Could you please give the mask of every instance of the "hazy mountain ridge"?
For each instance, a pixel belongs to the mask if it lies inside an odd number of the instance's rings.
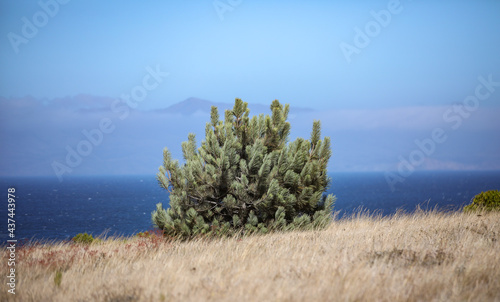
[[[157,112],[173,114],[190,115],[201,112],[206,113],[210,113],[212,106],[217,106],[219,113],[222,117],[224,110],[233,109],[234,103],[219,102],[215,102],[198,98],[192,97],[183,101],[170,106],[164,109],[153,110]],[[270,114],[270,105],[266,105],[251,103],[249,103],[248,107],[250,110],[250,115],[260,114],[261,113]],[[295,113],[302,112],[313,112],[314,110],[310,108],[294,107],[291,106],[290,111]]]
[[[219,109],[219,116],[223,120],[225,109],[232,109],[233,103],[214,102],[194,97],[161,109],[143,110],[132,109],[119,99],[81,94],[76,96],[49,100],[30,97],[16,98],[0,98],[0,153],[3,159],[0,163],[0,175],[55,175],[52,166],[55,161],[66,165],[69,149],[76,150],[80,144],[90,141],[88,133],[94,133],[94,139],[99,142],[91,145],[92,149],[71,172],[77,174],[141,174],[156,173],[157,167],[161,164],[163,147],[168,147],[174,158],[182,159],[181,142],[186,141],[189,133],[195,133],[198,146],[203,141],[205,125],[209,120],[210,107],[215,104]],[[436,144],[416,169],[431,170],[435,169],[454,170],[500,169],[500,141],[483,137],[496,138],[500,130],[500,110],[491,108],[474,112],[466,119],[462,119],[459,129],[452,129],[453,124],[443,120],[443,113],[451,107],[424,107],[394,108],[374,110],[319,110],[291,107],[289,118],[291,125],[290,141],[298,137],[309,138],[313,120],[320,120],[322,124],[322,135],[331,137],[333,154],[330,171],[381,171],[395,169],[403,157],[407,161],[410,154],[419,148],[414,141],[428,142],[434,129],[443,129],[447,138],[444,143]],[[270,114],[269,105],[249,103],[250,115],[262,113]],[[111,132],[102,134],[102,138],[95,134],[103,120],[110,122]]]
[[[8,110],[13,110],[17,109],[24,110],[57,110],[63,109],[75,112],[86,113],[102,112],[111,111],[114,103],[120,99],[108,97],[96,96],[85,94],[78,94],[78,95],[52,99],[41,99],[29,96],[18,98],[10,98],[0,97],[0,108]],[[149,110],[135,109],[139,111],[147,111],[159,113],[187,115],[192,115],[198,112],[209,113],[212,106],[218,107],[219,113],[223,113],[227,109],[232,109],[234,103],[226,102],[217,102],[195,97],[194,96],[169,106],[168,107]],[[270,114],[270,106],[261,104],[249,103],[250,115],[263,113]],[[313,112],[314,110],[310,108],[296,107],[291,106],[290,111],[295,113],[302,112]]]

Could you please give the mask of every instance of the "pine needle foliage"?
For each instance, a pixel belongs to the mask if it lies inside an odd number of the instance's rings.
[[[188,141],[182,143],[182,150],[185,163],[181,166],[178,161],[172,159],[170,152],[166,147],[163,152],[163,164],[159,169],[157,177],[160,186],[169,192],[170,206],[167,210],[159,203],[152,215],[152,220],[155,226],[164,231],[165,235],[185,238],[189,238],[203,234],[216,235],[231,235],[239,232],[248,233],[266,233],[270,231],[323,228],[330,222],[334,199],[333,195],[324,196],[330,181],[326,168],[331,155],[330,140],[327,136],[321,141],[320,121],[314,121],[310,140],[299,138],[288,144],[290,124],[287,120],[289,105],[284,106],[277,100],[273,101],[270,107],[272,114],[249,117],[248,103],[236,98],[233,110],[226,110],[224,121],[219,120],[218,108],[212,105],[210,122],[206,124],[205,139],[198,149],[194,134],[188,134]]]

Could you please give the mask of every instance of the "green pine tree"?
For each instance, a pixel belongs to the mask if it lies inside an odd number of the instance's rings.
[[[224,122],[220,121],[217,108],[213,106],[211,110],[211,121],[206,125],[205,140],[198,149],[194,134],[189,134],[188,141],[181,144],[185,163],[181,166],[177,160],[172,160],[170,151],[166,147],[163,152],[164,161],[157,175],[159,185],[170,193],[170,208],[164,209],[160,202],[152,215],[153,224],[168,235],[187,238],[201,234],[229,235],[239,231],[247,233],[259,232],[264,233],[273,230],[309,229],[325,227],[331,220],[331,215],[334,199],[333,195],[324,196],[330,181],[326,169],[331,153],[329,138],[320,139],[320,121],[314,121],[310,141],[299,138],[289,144],[290,123],[286,121],[289,111],[289,104],[284,106],[277,100],[273,101],[270,107],[272,114],[249,117],[248,103],[236,98],[233,110],[226,110]]]

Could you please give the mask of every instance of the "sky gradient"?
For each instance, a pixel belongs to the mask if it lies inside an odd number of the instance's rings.
[[[308,136],[313,119],[322,119],[324,135],[332,136],[333,154],[329,169],[347,171],[400,171],[404,169],[406,159],[417,170],[471,170],[500,169],[500,86],[500,2],[496,1],[338,1],[250,1],[240,0],[200,1],[70,1],[42,0],[38,1],[0,1],[0,54],[1,138],[7,141],[2,148],[2,175],[51,174],[53,161],[64,163],[65,146],[75,147],[83,139],[82,130],[97,128],[102,118],[114,116],[116,132],[111,133],[71,173],[97,174],[146,173],[161,163],[161,145],[177,150],[189,131],[200,133],[197,143],[201,142],[206,114],[188,115],[175,122],[151,118],[152,112],[194,97],[214,102],[232,103],[236,97],[252,104],[268,105],[275,98],[296,108],[311,108],[292,119],[292,136]],[[112,143],[123,144],[120,150],[127,161],[142,158],[136,168],[125,169],[119,159],[116,167],[100,168],[98,162],[112,158],[117,149]],[[128,104],[135,112],[123,120],[111,108],[112,101],[128,97],[136,100]],[[421,147],[415,141],[430,142],[436,129],[443,130],[446,140]],[[41,108],[47,109],[37,118],[26,119],[24,128],[13,116],[28,116]],[[41,166],[31,171],[22,165],[31,155]],[[124,142],[128,138],[137,145],[143,144],[143,152]],[[175,127],[175,137],[159,133]],[[63,117],[77,115],[80,123]],[[102,109],[100,115],[83,109]],[[38,145],[39,151],[28,150],[30,145]],[[196,124],[202,129],[191,129]]]

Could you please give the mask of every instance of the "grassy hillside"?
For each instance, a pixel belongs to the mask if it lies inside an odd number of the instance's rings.
[[[328,229],[321,231],[277,233],[264,236],[184,242],[174,241],[167,242],[158,237],[105,240],[99,244],[85,245],[57,243],[25,247],[17,251],[17,284],[15,297],[7,293],[5,282],[0,296],[0,301],[335,301],[500,301],[500,213],[476,214],[421,212],[413,215],[397,215],[389,218],[373,217],[360,214],[349,219],[334,222]],[[7,260],[2,262],[2,271],[7,272]],[[8,260],[7,251],[2,249],[2,258]]]

